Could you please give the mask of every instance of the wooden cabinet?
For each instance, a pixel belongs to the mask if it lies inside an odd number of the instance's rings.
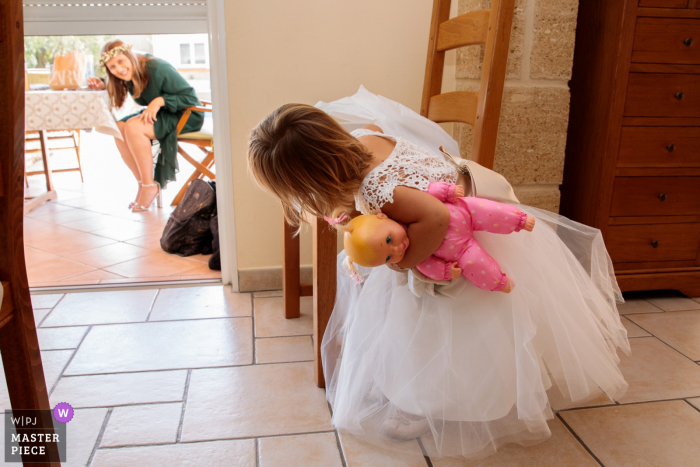
[[[571,109],[562,192],[561,213],[570,218],[601,229],[622,291],[675,289],[691,296],[700,296],[700,0],[588,0],[580,1],[571,91]]]

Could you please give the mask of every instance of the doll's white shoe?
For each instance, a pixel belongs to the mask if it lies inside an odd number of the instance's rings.
[[[385,420],[383,424],[383,430],[385,434],[392,438],[403,440],[409,440],[417,438],[428,432],[430,428],[427,418],[413,415],[397,410],[395,414]]]

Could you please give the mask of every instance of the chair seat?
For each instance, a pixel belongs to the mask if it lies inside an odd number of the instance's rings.
[[[186,133],[181,133],[178,137],[178,139],[207,140],[213,140],[213,119],[209,118],[205,118],[202,128],[199,131]]]

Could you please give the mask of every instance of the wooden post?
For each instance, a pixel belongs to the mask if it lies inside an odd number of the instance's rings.
[[[294,236],[295,229],[287,223],[283,216],[283,261],[282,265],[283,277],[283,299],[285,318],[289,319],[300,317],[300,240],[299,236]]]
[[[321,357],[321,342],[335,304],[337,271],[336,266],[337,231],[321,218],[316,218],[313,227],[313,287],[314,293],[313,297],[314,355],[314,371],[316,384],[320,387],[325,387],[325,382]]]

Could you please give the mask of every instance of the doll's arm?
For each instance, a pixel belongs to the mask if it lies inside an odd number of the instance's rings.
[[[452,279],[452,263],[446,262],[434,256],[430,256],[428,259],[416,265],[417,269],[426,276],[432,279],[439,280],[448,280]]]
[[[475,231],[485,231],[493,233],[506,234],[513,232],[517,232],[524,228],[528,219],[527,215],[514,206],[485,199],[473,197],[468,198],[462,198],[467,205],[472,219],[472,226]]]
[[[440,201],[445,202],[454,202],[456,197],[456,185],[451,183],[439,182],[435,182],[428,185],[427,193],[435,197]]]

